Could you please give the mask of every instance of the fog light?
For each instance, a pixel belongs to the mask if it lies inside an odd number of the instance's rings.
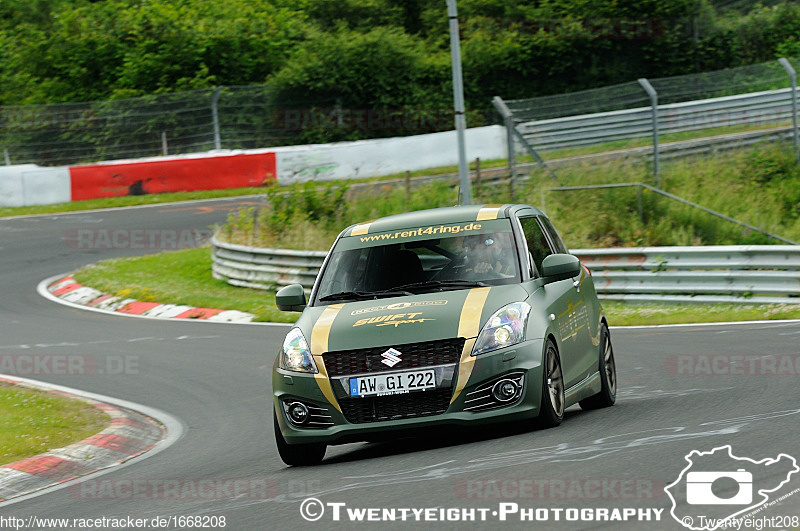
[[[302,403],[298,402],[291,403],[288,408],[288,415],[289,419],[293,424],[300,425],[304,424],[308,419],[309,415],[309,411],[307,407]]]
[[[519,390],[519,385],[514,380],[504,379],[497,382],[492,389],[492,394],[497,401],[504,402],[510,401],[515,398]]]

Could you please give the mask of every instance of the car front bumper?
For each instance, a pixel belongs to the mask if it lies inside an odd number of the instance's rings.
[[[282,435],[288,444],[322,443],[327,444],[341,444],[350,442],[382,440],[411,435],[416,431],[456,426],[470,427],[493,423],[519,421],[535,418],[539,413],[543,382],[542,359],[544,339],[526,341],[516,345],[476,356],[466,384],[453,401],[452,396],[460,371],[469,371],[470,360],[460,362],[456,367],[450,395],[450,402],[443,413],[358,423],[349,422],[343,413],[339,402],[335,405],[325,397],[318,383],[319,376],[276,369],[273,373],[273,403]],[[476,411],[464,409],[473,406],[476,395],[485,395],[487,386],[510,374],[522,374],[522,389],[519,397],[505,404],[496,404],[490,409]],[[287,400],[297,400],[311,406],[326,409],[328,414],[325,422],[333,425],[314,427],[298,427],[289,422],[284,405]],[[410,395],[394,395],[386,400],[395,398],[401,400]],[[420,395],[432,391],[420,391],[412,394]],[[346,398],[345,400],[366,400],[359,398]],[[471,406],[466,404],[468,400],[472,400]]]

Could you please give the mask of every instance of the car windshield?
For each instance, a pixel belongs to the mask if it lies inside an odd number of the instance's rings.
[[[317,302],[326,303],[337,301],[359,300],[520,282],[518,260],[509,220],[494,220],[488,223],[414,228],[366,236],[345,237],[339,240],[323,273],[316,296]]]

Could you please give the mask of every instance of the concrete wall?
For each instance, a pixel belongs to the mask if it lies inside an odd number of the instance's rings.
[[[70,180],[69,167],[46,168],[28,164],[29,165],[0,166],[0,207],[14,207],[32,205],[41,205],[71,202]]]
[[[260,186],[276,179],[282,184],[314,180],[327,180],[372,177],[458,164],[456,131],[431,134],[328,144],[294,146],[242,151],[219,150],[207,153],[133,160],[111,161],[66,168],[44,168],[34,165],[0,166],[0,206],[6,207],[49,204],[105,197],[156,193]],[[489,126],[466,130],[467,159],[498,159],[506,157],[506,130],[501,126]]]
[[[327,144],[281,147],[273,149],[277,156],[277,175],[279,183],[284,184],[301,181],[373,177],[450,165],[458,164],[457,138],[455,130],[432,134]],[[506,131],[504,127],[497,125],[468,129],[466,133],[466,143],[467,159],[472,160],[478,157],[484,160],[506,158]]]

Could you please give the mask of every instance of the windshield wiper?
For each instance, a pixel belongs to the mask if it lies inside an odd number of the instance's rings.
[[[456,280],[429,280],[431,281],[420,282],[398,286],[397,289],[404,290],[424,289],[447,288],[461,288],[484,287],[489,285],[480,281]]]
[[[349,291],[341,292],[327,295],[319,299],[320,302],[338,301],[345,300],[365,300],[402,295],[407,296],[414,294],[399,288],[393,288],[386,290],[369,292]]]

